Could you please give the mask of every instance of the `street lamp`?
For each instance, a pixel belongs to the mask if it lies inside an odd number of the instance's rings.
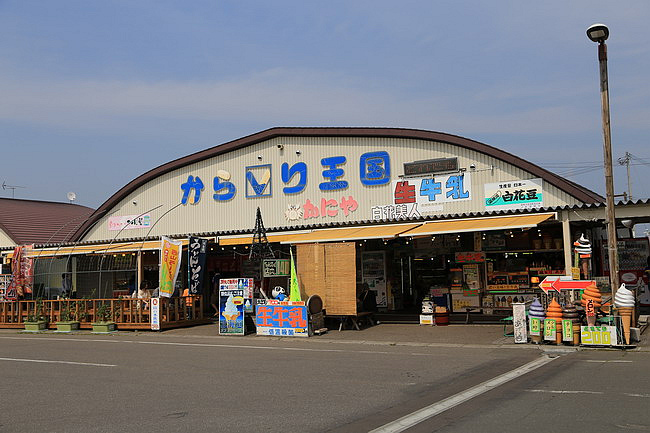
[[[600,70],[600,82],[602,117],[602,124],[604,140],[604,160],[606,191],[608,253],[611,289],[613,298],[619,285],[619,273],[614,198],[614,192],[611,143],[610,118],[607,64],[607,47],[605,43],[609,35],[609,30],[607,26],[603,24],[594,24],[587,29],[587,35],[591,41],[598,43],[598,55]]]

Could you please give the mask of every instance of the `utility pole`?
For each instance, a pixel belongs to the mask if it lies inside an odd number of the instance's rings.
[[[627,173],[627,200],[632,200],[631,182],[630,171],[630,163],[632,155],[628,152],[626,151],[624,156],[620,158],[618,158],[618,163],[621,165],[626,165]]]

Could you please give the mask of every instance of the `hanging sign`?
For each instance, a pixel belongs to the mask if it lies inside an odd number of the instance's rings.
[[[544,319],[544,340],[553,341],[557,340],[556,339],[556,320],[554,319]]]
[[[161,240],[161,260],[160,269],[159,288],[160,296],[169,297],[173,296],[176,281],[179,272],[180,264],[180,257],[182,245],[182,241],[175,241],[169,238],[163,236]]]
[[[202,292],[203,278],[205,267],[208,239],[194,237],[190,237],[188,247],[188,287],[190,295],[200,295]]]
[[[263,259],[263,277],[271,277],[290,276],[290,260],[284,259]]]
[[[219,290],[220,301],[219,310],[219,335],[244,335],[245,331],[244,324],[244,291],[239,289],[235,290]]]
[[[160,298],[151,298],[151,330],[160,330]]]

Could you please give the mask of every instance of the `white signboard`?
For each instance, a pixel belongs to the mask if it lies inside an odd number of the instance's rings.
[[[484,197],[486,210],[525,209],[539,208],[543,206],[543,201],[542,178],[537,179],[521,180],[515,180],[484,184]]]
[[[151,330],[160,330],[160,298],[151,298],[150,303],[151,301]]]
[[[414,178],[405,178],[393,181],[391,187],[392,204],[397,205],[410,205],[417,204],[417,211],[422,214],[435,212],[439,212],[443,210],[443,204],[470,200],[472,197],[470,173],[455,173]],[[408,209],[405,213],[409,213]]]
[[[581,345],[591,345],[602,346],[617,345],[617,335],[615,326],[581,326]]]
[[[108,230],[113,231],[137,229],[147,228],[151,226],[151,217],[149,213],[141,215],[115,216],[109,217],[108,222]]]
[[[512,302],[513,314],[514,338],[514,343],[527,343],[528,338],[527,335],[526,316],[525,303],[516,303]]]

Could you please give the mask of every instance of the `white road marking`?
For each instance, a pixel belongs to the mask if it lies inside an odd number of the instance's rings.
[[[51,363],[60,364],[79,365],[86,366],[109,367],[115,367],[118,365],[108,364],[93,363],[75,362],[71,361],[51,360],[30,359],[10,358],[0,358],[0,361],[28,362],[39,363]]]
[[[628,396],[633,397],[646,398],[650,398],[650,394],[640,394],[628,393],[624,393],[622,394]]]
[[[626,360],[584,360],[584,362],[597,363],[631,363],[634,361]]]
[[[528,389],[527,392],[541,393],[564,394],[604,394],[604,392],[591,391],[575,390],[555,390],[533,389]]]
[[[445,399],[421,409],[371,431],[368,433],[398,433],[408,429],[422,422],[473,398],[532,371],[556,359],[547,356],[544,356],[515,369]]]

